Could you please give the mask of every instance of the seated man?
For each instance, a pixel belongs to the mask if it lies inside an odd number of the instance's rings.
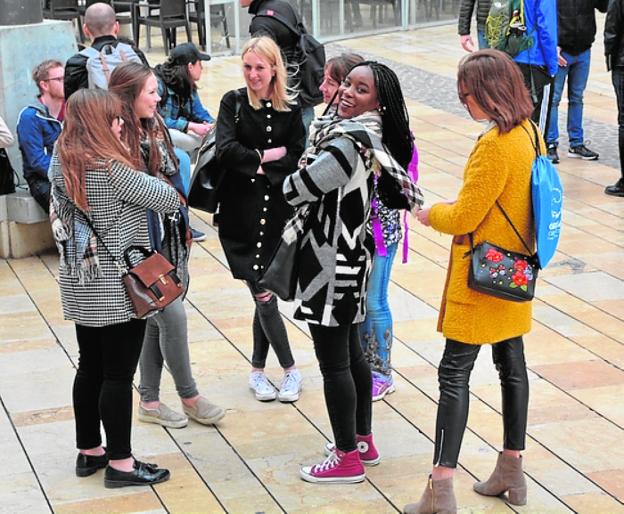
[[[18,116],[17,135],[23,162],[23,175],[29,186],[31,194],[46,213],[49,209],[50,193],[50,183],[48,177],[48,170],[54,145],[61,131],[64,112],[64,69],[61,62],[54,60],[46,60],[33,69],[32,78],[39,90],[37,101],[23,109]]]
[[[158,110],[169,130],[174,145],[191,154],[199,147],[203,138],[208,132],[214,123],[214,119],[202,104],[197,91],[197,83],[200,79],[203,70],[202,61],[208,61],[210,56],[199,51],[193,43],[183,43],[172,50],[167,61],[163,64],[156,66],[155,71],[159,81],[159,87],[158,92],[161,98]]]

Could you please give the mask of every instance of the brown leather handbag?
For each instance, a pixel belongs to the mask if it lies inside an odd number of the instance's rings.
[[[127,271],[122,277],[123,282],[138,318],[142,318],[153,312],[161,310],[183,294],[184,289],[182,282],[176,273],[174,265],[156,251],[150,251],[143,247],[137,246],[131,246],[124,251],[124,259]],[[142,253],[145,258],[133,266],[130,259],[130,254],[133,250]]]

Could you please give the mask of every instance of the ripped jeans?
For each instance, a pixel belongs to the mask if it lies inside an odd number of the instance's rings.
[[[278,308],[277,297],[260,287],[256,283],[246,282],[253,296],[256,305],[253,322],[253,343],[252,366],[259,369],[264,369],[269,349],[271,346],[275,352],[281,367],[285,369],[291,368],[295,364],[290,347],[285,326]]]
[[[387,377],[391,376],[391,350],[393,335],[393,322],[388,300],[388,290],[392,266],[399,243],[394,243],[387,248],[387,256],[381,256],[376,253],[373,259],[372,268],[368,282],[367,299],[367,314],[365,320],[360,326],[360,340],[362,348],[373,372]]]

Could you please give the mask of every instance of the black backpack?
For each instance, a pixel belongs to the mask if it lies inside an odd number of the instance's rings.
[[[319,89],[323,79],[326,59],[324,45],[308,33],[299,17],[295,14],[297,21],[296,27],[284,16],[272,9],[267,9],[257,13],[256,16],[263,16],[273,18],[281,23],[299,38],[299,41],[297,49],[300,57],[299,66],[299,94],[303,105],[309,105],[314,106],[319,104],[323,101],[323,96]]]

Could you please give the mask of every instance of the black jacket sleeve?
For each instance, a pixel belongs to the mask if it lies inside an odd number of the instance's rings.
[[[255,176],[260,163],[260,155],[255,149],[246,147],[237,140],[237,124],[235,120],[235,111],[236,99],[234,91],[230,91],[224,95],[221,101],[217,120],[216,137],[216,145],[217,157],[220,164],[226,168],[228,172],[236,172],[251,177]],[[241,105],[240,116],[242,117],[244,110]],[[242,119],[238,122],[245,122]],[[244,97],[240,100],[245,101]]]
[[[76,90],[88,87],[88,76],[86,66],[87,58],[81,54],[76,54],[69,59],[65,65],[64,80],[64,92],[66,101]]]
[[[299,106],[293,106],[291,111],[289,133],[290,137],[286,145],[286,155],[281,159],[263,164],[262,167],[269,181],[273,186],[280,185],[285,179],[289,175],[297,170],[299,160],[305,148],[305,131],[302,120],[301,110]]]
[[[476,0],[461,0],[459,13],[458,30],[458,34],[461,36],[470,34],[471,20],[473,15],[475,3]]]
[[[610,70],[615,63],[623,31],[623,6],[624,0],[613,0],[609,5],[608,11],[605,23],[604,36],[604,47],[607,60],[607,69]]]
[[[609,3],[609,0],[594,0],[594,8],[603,13],[607,12],[608,7]]]

